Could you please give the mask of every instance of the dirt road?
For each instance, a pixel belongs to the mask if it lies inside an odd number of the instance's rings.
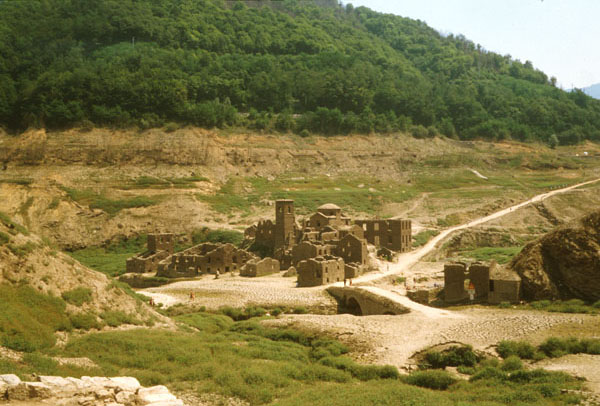
[[[374,281],[389,276],[404,272],[421,260],[425,256],[435,250],[439,244],[454,232],[474,227],[506,215],[530,204],[540,202],[555,195],[568,192],[581,187],[595,183],[600,182],[600,178],[538,195],[526,201],[464,224],[452,227],[445,230],[440,233],[419,249],[406,253],[400,254],[395,263],[391,263],[386,271],[369,273],[354,280],[355,283],[362,283]],[[334,286],[341,286],[342,284],[338,283]]]

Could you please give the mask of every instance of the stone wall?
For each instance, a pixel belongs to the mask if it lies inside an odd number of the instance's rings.
[[[365,239],[370,243],[379,247],[384,247],[394,251],[403,252],[407,252],[411,250],[412,246],[412,229],[411,220],[391,219],[389,220],[356,220],[355,224],[363,228]]]
[[[267,257],[261,260],[256,259],[252,259],[247,262],[240,270],[240,276],[253,277],[258,277],[267,275],[275,273],[280,271],[280,265],[278,260]]]
[[[38,376],[36,382],[23,382],[15,375],[0,375],[0,402],[4,400],[25,402],[30,401],[43,401],[49,405],[60,406],[82,405],[91,406],[184,406],[183,401],[172,395],[165,386],[142,387],[136,378],[128,377],[115,377],[111,378],[99,377],[66,378],[54,376]]]

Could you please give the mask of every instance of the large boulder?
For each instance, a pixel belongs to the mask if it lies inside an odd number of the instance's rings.
[[[576,298],[588,301],[595,301],[600,300],[600,210],[569,225],[558,228],[526,246],[511,262],[510,267],[517,272],[522,279],[522,295],[524,299],[532,300],[549,299],[567,299]]]

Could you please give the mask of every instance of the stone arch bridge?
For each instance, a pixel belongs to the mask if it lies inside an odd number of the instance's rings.
[[[338,303],[338,313],[350,313],[358,316],[375,315],[395,315],[409,313],[410,309],[388,298],[381,296],[359,287],[330,287],[326,290],[335,298]]]

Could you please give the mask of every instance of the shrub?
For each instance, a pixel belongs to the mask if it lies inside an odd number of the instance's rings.
[[[168,122],[165,126],[165,132],[170,133],[176,131],[178,128],[179,130],[179,125],[177,123],[173,122]]]
[[[485,367],[477,372],[472,376],[470,377],[469,381],[485,380],[492,379],[504,380],[507,378],[507,374],[501,370],[497,368],[493,367]]]
[[[561,389],[558,385],[554,384],[543,384],[539,386],[539,390],[542,396],[546,398],[550,398],[558,396],[561,394]]]
[[[425,360],[427,364],[436,369],[442,369],[448,366],[474,366],[479,361],[479,357],[473,352],[472,346],[454,346],[443,352],[434,352],[436,351],[428,352],[425,356]]]
[[[110,327],[116,327],[125,324],[139,325],[143,323],[133,316],[121,311],[105,311],[99,315],[102,320]]]
[[[307,314],[308,312],[308,311],[305,307],[299,306],[294,308],[293,311],[294,314]]]
[[[265,316],[267,312],[264,308],[258,307],[249,307],[243,310],[227,306],[220,308],[220,312],[225,315],[229,317],[235,321],[242,321],[250,319],[256,317],[260,317]]]
[[[566,341],[554,337],[549,338],[540,345],[539,348],[544,354],[552,358],[560,357],[568,353],[568,345]]]
[[[92,301],[92,293],[91,289],[83,287],[79,287],[72,290],[68,291],[62,293],[62,297],[65,301],[69,303],[77,306],[81,306],[85,303],[88,303]]]
[[[2,245],[6,244],[10,242],[11,238],[8,234],[1,232],[0,233],[0,245]]]
[[[468,375],[472,375],[476,373],[476,369],[473,367],[471,367],[463,366],[462,365],[458,367],[457,370],[459,373]]]
[[[533,359],[535,355],[536,351],[535,347],[527,342],[521,341],[508,341],[506,340],[499,343],[497,349],[498,354],[503,358],[507,358],[510,356],[515,355],[522,359]]]
[[[103,326],[98,322],[95,314],[89,313],[79,313],[70,316],[70,321],[74,328],[85,330],[89,330],[93,328],[99,329]]]
[[[192,233],[192,241],[195,245],[206,242],[219,243],[230,243],[234,245],[238,246],[242,243],[244,239],[244,235],[240,231],[221,229],[215,230],[211,230],[207,228],[203,228]]]
[[[502,364],[502,370],[507,371],[515,371],[523,369],[523,364],[521,360],[518,356],[514,355],[510,355],[512,356],[507,357]]]
[[[284,312],[283,311],[281,308],[278,307],[271,310],[270,313],[272,316],[277,317]]]
[[[397,368],[388,365],[384,366],[372,365],[364,365],[358,364],[350,358],[344,357],[324,357],[318,361],[323,365],[349,372],[354,377],[362,381],[367,381],[377,379],[398,379],[400,375]]]
[[[452,375],[445,371],[437,370],[430,370],[426,371],[419,371],[411,374],[405,378],[405,382],[412,385],[438,390],[444,390],[457,381]]]

